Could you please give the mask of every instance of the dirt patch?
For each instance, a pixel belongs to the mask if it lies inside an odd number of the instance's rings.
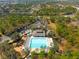
[[[24,47],[22,46],[18,46],[20,47],[15,47],[14,50],[19,53],[22,57],[25,57],[25,55],[22,48]]]
[[[65,39],[62,41],[61,42],[59,45],[59,50],[60,50],[64,52],[67,50],[71,48],[71,46],[67,40]]]
[[[48,25],[48,28],[51,30],[56,32],[56,28],[57,28],[55,23],[50,22]]]

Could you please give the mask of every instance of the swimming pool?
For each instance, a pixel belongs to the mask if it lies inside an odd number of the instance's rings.
[[[33,37],[32,39],[31,37],[30,44],[30,48],[47,48],[47,41],[46,37]]]

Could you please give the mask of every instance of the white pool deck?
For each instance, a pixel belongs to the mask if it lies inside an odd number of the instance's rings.
[[[48,47],[53,47],[54,45],[52,38],[47,38],[47,43],[48,41],[47,45],[48,43]]]
[[[30,36],[28,40],[27,38],[27,40],[24,47],[23,46],[23,50],[24,48],[28,48],[30,51],[31,52],[35,51],[35,52],[39,53],[40,52],[42,48],[30,48],[30,40],[35,37],[32,36],[31,37]],[[47,46],[48,47],[44,49],[46,52],[49,51],[50,48],[53,47],[54,47],[54,43],[52,38],[48,37],[46,37],[47,43],[46,41]]]
[[[47,51],[50,49],[48,48],[54,47],[54,43],[52,39],[53,38],[46,37],[47,43],[47,47],[49,47],[44,50]],[[32,48],[31,47],[30,52],[33,52],[34,51],[39,53],[41,50],[41,48]],[[29,39],[31,40],[33,37],[33,36]],[[30,43],[29,46],[30,48]]]

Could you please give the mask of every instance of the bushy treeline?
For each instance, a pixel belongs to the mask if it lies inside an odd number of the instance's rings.
[[[28,24],[30,24],[34,22],[35,21],[35,17],[33,16],[20,15],[6,15],[8,16],[4,16],[0,17],[0,32],[4,33],[4,34],[8,32],[12,32],[15,31],[15,30],[20,28],[24,26],[28,26]]]
[[[64,7],[54,6],[55,7],[51,6],[50,8],[45,7],[47,8],[44,7],[40,9],[40,10],[35,13],[38,15],[43,16],[47,15],[45,16],[50,16],[53,15],[51,16],[58,15],[70,15],[76,13],[77,9],[76,11],[76,8],[69,6]]]

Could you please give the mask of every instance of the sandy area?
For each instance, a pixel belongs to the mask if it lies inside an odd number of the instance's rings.
[[[15,47],[14,50],[19,53],[22,57],[25,57],[25,54],[23,52],[23,48],[22,50],[23,46],[18,46],[20,47]]]

